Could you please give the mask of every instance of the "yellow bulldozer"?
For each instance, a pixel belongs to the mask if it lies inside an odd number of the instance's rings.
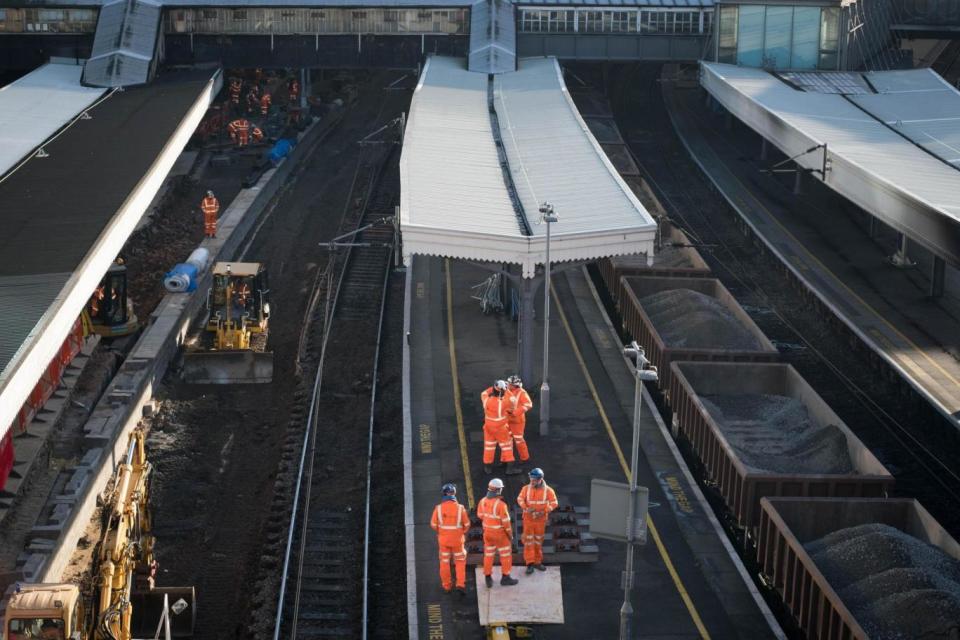
[[[265,350],[270,312],[267,272],[262,263],[218,262],[213,266],[213,282],[207,296],[207,314],[202,335],[184,354],[182,377],[188,383],[211,384],[270,383],[273,376],[273,354]]]
[[[44,639],[79,640],[129,640],[160,637],[170,640],[193,637],[195,618],[195,596],[193,587],[158,588],[153,585],[157,566],[153,556],[154,543],[149,512],[149,486],[151,467],[146,458],[143,430],[137,428],[131,435],[126,457],[120,465],[105,495],[102,533],[95,550],[89,578],[80,586],[70,583],[48,584],[18,584],[8,601],[5,616],[5,639],[10,640]]]

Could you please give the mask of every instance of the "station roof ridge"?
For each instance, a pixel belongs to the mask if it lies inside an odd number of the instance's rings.
[[[524,277],[533,277],[537,265],[545,263],[546,225],[531,224],[531,236],[523,229],[506,185],[507,170],[527,219],[534,223],[541,203],[551,203],[560,221],[551,228],[551,263],[642,253],[651,254],[656,224],[616,171],[580,116],[567,90],[556,58],[528,58],[520,60],[518,71],[494,76],[492,104],[507,165],[503,167],[495,140],[487,74],[468,71],[462,59],[434,56],[426,63],[411,104],[401,160],[401,223],[406,261],[414,254],[522,265]]]
[[[303,0],[279,2],[268,0],[168,0],[158,0],[154,3],[163,8],[202,8],[206,7],[243,8],[296,8],[327,7],[332,8],[375,7],[398,8],[422,8],[471,7],[477,0]],[[716,0],[530,0],[511,3],[517,6],[563,6],[573,9],[610,8],[687,8],[696,9],[713,8]],[[22,6],[100,7],[116,0],[26,0]]]

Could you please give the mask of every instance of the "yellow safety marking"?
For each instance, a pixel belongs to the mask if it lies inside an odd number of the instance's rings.
[[[782,230],[787,236],[791,238],[806,256],[815,263],[852,297],[867,309],[873,312],[875,316],[895,334],[919,353],[945,376],[955,384],[960,386],[960,381],[947,371],[920,347],[898,329],[848,286],[796,238],[764,204],[756,198],[735,173],[723,166],[723,170],[727,172],[732,179],[736,181],[754,203],[766,214],[768,218]],[[898,356],[910,360],[901,354],[890,354],[894,359]],[[686,111],[691,112],[683,106]],[[699,116],[694,115],[698,120]]]
[[[577,360],[579,364],[589,389],[626,478],[630,481],[630,469],[600,399],[593,381],[574,337],[572,330],[555,289],[551,283],[551,291],[555,306]],[[656,546],[663,562],[700,635],[703,640],[710,640],[710,636],[665,547],[653,520],[648,513],[646,519],[648,531]]]
[[[470,469],[461,403],[461,397],[457,363],[455,349],[452,296],[452,288],[450,272],[450,259],[445,259],[447,318],[448,344],[453,388],[455,409],[462,465],[465,478],[465,484],[468,506],[472,510],[475,506],[475,501]]]

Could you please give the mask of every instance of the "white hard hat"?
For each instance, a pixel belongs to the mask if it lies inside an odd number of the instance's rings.
[[[208,190],[206,193],[207,197],[214,197],[214,193],[212,190]]]
[[[499,491],[504,488],[504,484],[502,480],[498,478],[492,478],[488,484],[488,491]]]
[[[507,389],[507,385],[506,381],[502,380],[497,380],[494,384],[494,388],[500,390],[505,390]]]

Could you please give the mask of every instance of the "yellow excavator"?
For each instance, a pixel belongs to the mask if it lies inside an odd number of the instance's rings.
[[[138,319],[134,312],[132,301],[128,298],[127,285],[127,267],[120,262],[112,264],[89,300],[84,310],[85,321],[89,321],[88,328],[90,332],[109,338],[130,335],[139,329]]]
[[[7,602],[4,634],[7,640],[58,638],[64,640],[128,640],[163,637],[169,640],[193,637],[195,618],[195,596],[193,587],[158,588],[153,585],[157,566],[153,556],[154,543],[148,506],[151,466],[146,457],[143,431],[137,428],[131,435],[126,457],[120,465],[105,495],[102,535],[94,553],[90,579],[81,586],[74,584],[18,584]]]
[[[185,351],[181,375],[186,382],[202,384],[270,383],[273,376],[273,353],[265,351],[270,310],[267,273],[263,263],[219,262],[213,266],[213,281],[207,297],[207,315],[201,337]]]

